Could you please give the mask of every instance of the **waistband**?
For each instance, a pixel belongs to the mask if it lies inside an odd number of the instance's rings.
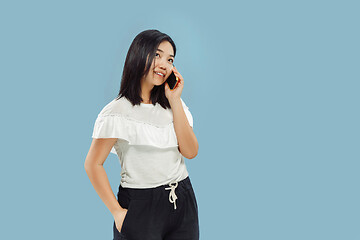
[[[173,192],[176,188],[176,193],[180,193],[192,188],[191,182],[189,176],[186,177],[186,178],[180,181],[176,182],[171,182],[171,183],[152,188],[129,188],[125,187],[125,188],[120,185],[119,186],[119,193],[122,193],[126,195],[131,199],[146,199],[151,198],[154,196],[164,194],[168,194],[170,189]]]

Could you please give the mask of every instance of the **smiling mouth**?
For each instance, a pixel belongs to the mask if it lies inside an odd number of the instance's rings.
[[[164,75],[159,74],[155,72],[154,72],[154,74],[160,77],[164,78],[166,76]]]

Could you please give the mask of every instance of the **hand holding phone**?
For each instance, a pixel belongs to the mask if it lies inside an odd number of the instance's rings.
[[[177,86],[179,82],[179,80],[175,75],[173,70],[170,75],[166,81],[168,84],[170,88],[170,90],[174,90]]]
[[[169,102],[173,102],[173,100],[177,101],[180,99],[182,91],[184,87],[184,80],[182,76],[179,72],[175,66],[173,66],[173,68],[171,70],[172,72],[168,78],[165,82],[165,95],[169,101]]]

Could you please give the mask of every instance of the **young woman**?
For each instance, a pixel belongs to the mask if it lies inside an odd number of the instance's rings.
[[[193,130],[193,119],[189,109],[181,98],[181,94],[184,86],[184,79],[174,66],[174,60],[176,53],[176,48],[172,39],[167,35],[157,30],[146,30],[137,35],[133,41],[127,54],[121,81],[121,86],[118,96],[106,105],[97,116],[94,127],[91,146],[85,161],[85,168],[90,180],[96,191],[114,217],[113,231],[114,239],[139,240],[169,240],[174,239],[199,240],[199,233],[198,208],[196,199],[185,163],[184,158],[192,159],[197,155],[199,146]],[[107,157],[110,152],[118,154],[121,166],[121,180],[118,191],[117,200],[113,193],[103,166]],[[173,71],[179,82],[176,88],[171,89],[166,81]]]

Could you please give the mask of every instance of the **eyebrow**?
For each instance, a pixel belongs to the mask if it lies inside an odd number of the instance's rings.
[[[164,51],[160,49],[156,49],[159,50],[157,51],[164,52]],[[174,55],[169,55],[172,57],[174,57]]]

